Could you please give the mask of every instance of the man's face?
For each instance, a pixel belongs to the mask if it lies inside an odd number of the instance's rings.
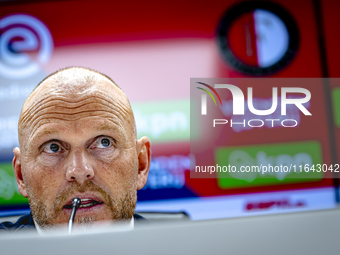
[[[133,115],[125,95],[107,79],[104,78],[92,86],[80,86],[72,89],[56,87],[52,81],[47,80],[32,94],[25,104],[19,122],[20,150],[15,148],[14,169],[16,174],[19,190],[24,196],[28,196],[33,217],[40,226],[50,226],[60,223],[67,223],[70,217],[71,209],[70,205],[74,197],[79,197],[82,202],[76,214],[75,222],[82,223],[89,223],[94,221],[118,219],[127,220],[132,218],[136,202],[136,190],[142,188],[146,181],[150,158],[150,144],[148,140],[136,140]]]

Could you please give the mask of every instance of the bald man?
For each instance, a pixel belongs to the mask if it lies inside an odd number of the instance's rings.
[[[135,220],[142,218],[134,213],[137,199],[136,190],[143,188],[147,181],[151,159],[150,140],[146,137],[137,140],[135,123],[133,113],[128,99],[122,90],[107,76],[89,69],[77,67],[72,67],[57,71],[46,78],[37,86],[25,101],[20,116],[18,126],[19,143],[20,147],[14,149],[13,167],[17,184],[19,191],[24,197],[28,197],[31,210],[31,214],[21,218],[14,224],[7,222],[0,224],[0,229],[17,231],[29,227],[35,227],[40,232],[55,226],[66,229],[71,212],[73,197],[79,197],[82,201],[76,213],[74,229],[84,226],[93,226],[124,222],[132,226]]]

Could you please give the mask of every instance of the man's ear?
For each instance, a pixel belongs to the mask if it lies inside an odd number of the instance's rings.
[[[21,157],[20,150],[17,146],[13,151],[14,155],[13,162],[13,168],[19,192],[25,197],[28,198],[25,184],[23,180],[21,164]]]
[[[138,190],[142,189],[145,185],[148,177],[151,160],[151,145],[150,141],[148,137],[142,137],[141,139],[137,141],[137,148],[139,148],[139,150],[137,150],[138,156],[138,179],[137,188]]]

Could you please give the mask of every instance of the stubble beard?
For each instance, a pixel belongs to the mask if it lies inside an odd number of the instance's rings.
[[[104,190],[89,180],[82,185],[77,182],[72,183],[72,185],[60,194],[57,197],[52,208],[48,208],[45,201],[28,189],[28,197],[32,215],[36,223],[43,228],[50,228],[66,222],[57,222],[57,218],[60,213],[62,213],[63,207],[72,194],[81,193],[88,191],[94,192],[101,195],[104,203],[109,209],[111,213],[111,221],[130,221],[134,214],[137,199],[136,190],[132,189],[128,190],[123,197],[116,201]],[[76,217],[74,222],[81,227],[90,227],[96,220],[94,217],[88,216]]]

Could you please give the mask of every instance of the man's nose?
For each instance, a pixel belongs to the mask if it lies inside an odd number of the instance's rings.
[[[69,164],[67,168],[66,177],[68,181],[76,181],[82,184],[87,180],[93,179],[94,175],[94,171],[90,163],[85,154],[85,152],[83,152],[77,151],[79,152],[74,152],[69,155]]]

